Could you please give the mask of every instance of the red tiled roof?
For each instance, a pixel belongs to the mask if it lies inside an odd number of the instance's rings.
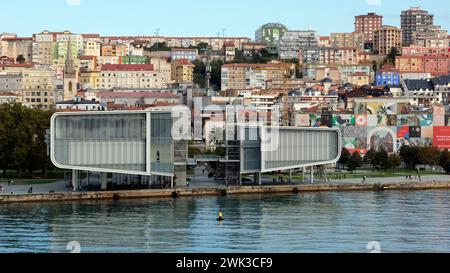
[[[95,60],[96,56],[92,56],[84,55],[79,58],[81,60]]]
[[[143,97],[152,98],[158,98],[175,99],[179,98],[179,97],[171,93],[150,92],[141,91],[139,92],[118,92],[106,91],[104,92],[99,92],[98,91],[97,96],[101,98],[139,98]]]
[[[260,64],[242,63],[231,63],[229,64],[225,64],[222,66],[227,68],[238,67],[250,67],[255,68],[262,67],[260,68],[267,67],[276,67],[287,66],[287,64],[285,63],[274,63]]]
[[[234,42],[230,41],[226,41],[224,44],[225,47],[235,47],[235,46]]]
[[[2,40],[9,41],[32,41],[33,38],[29,37],[11,37],[9,38],[5,38]]]
[[[359,73],[355,73],[351,76],[368,76],[368,74],[366,73],[357,72]]]
[[[20,67],[29,68],[34,67],[34,63],[26,63],[22,64],[14,63],[12,64],[0,64],[0,67],[4,68],[11,67]]]
[[[8,97],[12,96],[17,97],[21,97],[21,95],[12,93],[0,93],[0,96],[4,97]]]
[[[84,38],[100,38],[100,35],[98,34],[82,34],[80,35]]]
[[[194,65],[187,59],[178,59],[172,62],[179,64],[180,65]]]
[[[104,71],[151,71],[155,70],[153,64],[105,64],[101,66],[101,70]]]
[[[320,38],[320,41],[325,41],[330,40],[330,37],[328,36],[320,36],[319,40]]]

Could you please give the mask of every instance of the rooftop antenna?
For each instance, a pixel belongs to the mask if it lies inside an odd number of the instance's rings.
[[[223,28],[222,29],[223,38],[225,39],[225,34],[226,30],[227,29]]]
[[[156,28],[155,35],[155,36],[159,36],[160,28]]]

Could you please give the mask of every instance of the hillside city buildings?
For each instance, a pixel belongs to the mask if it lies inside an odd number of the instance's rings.
[[[213,104],[224,111],[229,105],[249,107],[257,112],[250,115],[261,119],[275,112],[280,112],[279,122],[284,126],[309,127],[343,127],[343,139],[347,148],[362,153],[377,145],[388,145],[390,152],[398,150],[399,142],[417,145],[434,145],[440,148],[450,148],[443,138],[443,134],[449,134],[450,48],[448,31],[434,24],[434,16],[421,8],[414,7],[397,14],[401,20],[401,26],[383,25],[383,15],[371,13],[355,16],[354,32],[342,32],[338,29],[328,35],[322,35],[312,28],[294,29],[280,23],[268,23],[256,28],[255,38],[222,36],[212,37],[119,36],[104,36],[94,33],[73,33],[69,31],[54,32],[45,30],[28,37],[19,37],[13,33],[0,33],[0,104],[16,102],[28,107],[66,111],[143,110],[154,107],[185,105],[198,115],[205,128],[213,128],[224,123],[215,119],[222,116],[216,111],[210,112],[207,106]],[[413,133],[418,127],[423,134]],[[211,138],[207,132],[204,141]]]

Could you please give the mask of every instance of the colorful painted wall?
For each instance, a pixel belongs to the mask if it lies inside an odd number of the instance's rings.
[[[450,149],[450,113],[445,111],[445,107],[436,107],[420,114],[411,112],[405,103],[389,103],[371,102],[356,104],[354,114],[335,114],[326,109],[319,114],[297,114],[295,122],[297,126],[316,127],[328,127],[339,128],[343,135],[343,146],[352,153],[356,151],[363,154],[372,148],[379,149],[382,147],[390,153],[397,152],[400,147],[404,145],[417,146],[427,146],[432,145],[441,149]]]

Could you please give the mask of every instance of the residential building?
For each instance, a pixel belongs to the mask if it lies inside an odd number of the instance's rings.
[[[101,47],[101,56],[108,57],[120,57],[129,55],[130,49],[130,47],[128,43],[120,43],[116,44],[102,44]]]
[[[411,45],[412,46],[404,47],[402,48],[401,53],[404,56],[438,56],[443,55],[450,56],[450,47],[425,47],[421,46]]]
[[[311,48],[299,49],[298,57],[300,64],[320,64],[343,65],[352,65],[360,63],[359,59],[358,50],[355,48],[330,48],[318,47],[314,48],[310,47]]]
[[[128,106],[139,106],[143,105],[147,106],[170,105],[178,105],[182,103],[180,97],[169,92],[159,92],[151,90],[146,91],[132,90],[124,90],[122,91],[106,91],[98,92],[97,95],[102,103],[106,103],[120,104]]]
[[[51,69],[47,69],[29,68],[24,70],[22,74],[22,101],[23,105],[33,108],[40,108],[49,109],[54,107],[55,101],[55,88],[53,83],[54,81],[54,73]]]
[[[273,63],[263,64],[225,64],[222,68],[222,90],[243,90],[256,88],[259,89],[267,89],[267,82],[281,79],[290,78],[293,72],[292,68],[289,64],[278,62]]]
[[[0,33],[0,57],[3,56],[7,56],[8,52],[8,43],[6,40],[9,38],[17,38],[17,35],[12,33]]]
[[[91,56],[85,55],[87,56],[81,56],[79,59],[80,69],[90,70],[94,70],[97,69],[98,64],[97,57],[95,56]]]
[[[290,31],[285,31],[279,43],[279,58],[284,60],[293,59],[297,59],[299,50],[312,47],[316,49],[319,45],[319,37],[316,31],[310,30],[294,30]]]
[[[408,48],[403,50],[406,52],[417,52],[410,55],[404,55],[396,57],[396,68],[399,69],[400,73],[428,73],[434,76],[440,76],[450,74],[450,55],[448,49],[442,48],[437,48],[431,49],[425,54],[421,54],[422,51],[427,49],[421,48]],[[447,53],[440,53],[445,52]]]
[[[399,70],[394,67],[396,66],[390,65],[386,65],[376,72],[375,81],[375,85],[380,86],[399,86],[401,83],[401,75]]]
[[[324,47],[346,48],[355,48],[360,50],[364,50],[365,42],[365,33],[352,32],[350,33],[331,33],[329,39],[329,45]]]
[[[171,58],[172,60],[187,59],[190,61],[194,61],[194,60],[198,59],[198,51],[197,49],[185,48],[172,48],[171,53]]]
[[[405,96],[411,98],[411,104],[414,106],[424,106],[426,107],[436,103],[442,104],[445,103],[448,105],[448,97],[450,93],[448,88],[450,83],[450,76],[443,76],[435,79],[429,80],[404,80],[402,84],[402,88]]]
[[[281,24],[277,23],[269,23],[260,27],[255,33],[255,41],[258,43],[263,43],[267,45],[267,50],[268,48],[269,53],[273,54],[278,53],[278,46],[281,39],[281,38],[286,31],[288,31],[287,27]]]
[[[101,41],[93,40],[88,40],[85,38],[84,37],[83,54],[85,56],[91,56],[100,57],[102,52],[102,44],[99,42]]]
[[[0,93],[18,93],[22,88],[22,78],[23,78],[21,73],[0,73]]]
[[[320,36],[319,39],[319,47],[331,47],[331,37],[329,36]]]
[[[150,62],[148,57],[144,56],[140,56],[130,55],[131,56],[126,56],[120,57],[120,63],[123,64],[149,64]]]
[[[13,38],[9,37],[11,38],[5,38],[2,40],[6,41],[7,52],[6,56],[16,59],[20,55],[24,57],[25,62],[32,62],[32,51],[33,43],[32,38],[27,38],[19,37]]]
[[[349,75],[347,79],[348,82],[353,85],[359,86],[370,85],[371,82],[370,81],[371,78],[369,74],[365,73],[354,73],[356,74]]]
[[[398,50],[400,50],[402,46],[402,30],[397,28],[393,26],[382,26],[382,27],[374,31],[374,38],[373,42],[374,46],[374,54],[388,55],[394,47]]]
[[[383,23],[383,16],[378,15],[375,13],[369,13],[366,15],[361,15],[355,16],[355,32],[364,34],[364,38],[365,42],[371,44],[373,41],[373,36],[374,32],[380,28],[382,28],[381,27]]]
[[[236,55],[236,49],[234,43],[230,42],[226,42],[224,45],[223,50],[223,54],[225,57],[225,62],[230,62],[234,60]]]
[[[428,26],[422,26],[418,28],[413,33],[413,44],[418,46],[429,47],[448,47],[449,43],[448,32],[444,30],[439,26],[433,25]]]
[[[64,101],[56,103],[56,107],[55,107],[57,111],[69,110],[86,111],[103,111],[107,110],[106,107],[102,106],[100,102],[93,100],[87,100],[81,97],[77,96],[72,100]]]
[[[407,10],[401,12],[401,28],[403,32],[403,45],[406,46],[413,44],[414,40],[414,33],[424,27],[433,25],[434,21],[434,15],[428,13],[427,11],[423,10],[419,7],[413,7]]]
[[[151,64],[144,64],[142,65],[102,65],[100,77],[96,86],[96,88],[101,89],[121,88],[130,89],[137,88],[135,89],[156,88],[165,88],[170,80],[170,78],[166,78],[158,72],[154,71],[154,66]]]
[[[15,103],[21,103],[21,96],[17,94],[13,93],[6,93],[0,92],[0,105],[4,104]]]
[[[267,47],[265,43],[243,43],[242,45],[242,49],[244,56],[251,56],[255,53],[261,52],[262,49],[267,49]]]
[[[193,83],[194,79],[193,77],[194,65],[191,63],[186,59],[182,59],[178,60],[175,60],[171,62],[171,80],[175,82],[176,83]]]

